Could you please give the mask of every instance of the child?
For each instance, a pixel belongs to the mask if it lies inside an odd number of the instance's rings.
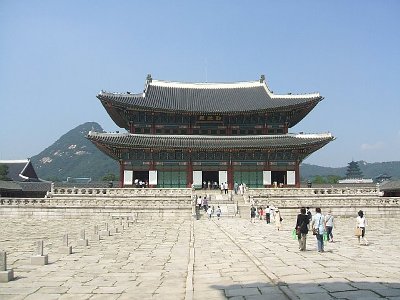
[[[218,206],[216,212],[216,214],[219,221],[221,214],[221,210],[220,206]]]

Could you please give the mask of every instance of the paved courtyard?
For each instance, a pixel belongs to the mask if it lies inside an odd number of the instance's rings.
[[[273,225],[260,221],[253,224],[248,220],[238,218],[206,219],[172,219],[156,221],[141,221],[100,240],[93,240],[93,225],[99,225],[101,231],[104,227],[104,221],[93,220],[17,219],[1,219],[0,250],[7,251],[8,268],[14,268],[15,281],[0,284],[0,299],[204,299],[400,299],[400,240],[396,234],[398,221],[394,219],[370,219],[367,231],[369,246],[360,246],[353,234],[355,219],[336,219],[335,242],[326,244],[324,253],[317,253],[315,238],[309,233],[306,252],[299,252],[297,240],[292,240],[291,233],[295,220],[290,220],[283,215],[283,228],[278,232]],[[35,240],[44,239],[44,253],[49,255],[49,264],[44,266],[30,265],[30,258],[35,252]],[[59,253],[64,233],[68,233],[73,251],[71,255]],[[77,246],[80,229],[87,229],[89,246]],[[109,220],[110,229],[114,228],[114,221]]]

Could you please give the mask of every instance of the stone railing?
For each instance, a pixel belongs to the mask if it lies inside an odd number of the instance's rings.
[[[311,197],[303,197],[287,199],[281,198],[250,198],[250,204],[266,206],[267,205],[272,205],[276,207],[283,208],[313,207],[400,207],[400,198],[395,197],[391,198],[377,197],[379,196],[371,197],[367,197],[361,196],[359,197],[317,197],[319,198]]]
[[[49,204],[49,199],[47,198],[0,198],[0,206],[45,206]]]
[[[87,208],[114,208],[131,208],[154,209],[159,209],[161,208],[166,209],[191,208],[192,204],[192,201],[190,197],[180,198],[160,199],[156,198],[146,199],[130,198],[132,199],[122,198],[102,198],[104,199],[96,198],[91,199],[89,198],[53,198],[49,199],[49,206],[65,207],[74,208],[72,207]]]
[[[192,194],[192,190],[189,188],[182,189],[170,188],[165,188],[161,189],[157,188],[85,188],[57,187],[52,190],[48,195],[50,198],[55,197],[66,196],[93,197],[97,196],[98,197],[140,197],[180,197],[178,196],[186,197],[190,197]]]
[[[352,196],[356,195],[371,196],[378,196],[379,192],[378,188],[374,187],[369,187],[351,188],[345,187],[341,188],[335,187],[330,188],[271,188],[267,189],[263,188],[257,189],[258,188],[248,190],[248,195],[251,197],[264,197],[268,198],[273,197],[309,197],[322,196],[326,197],[333,196],[331,197],[340,196]]]
[[[151,209],[158,208],[187,208],[192,206],[192,201],[190,197],[182,198],[159,199],[155,198],[145,200],[136,198],[129,199],[121,198],[111,198],[109,197],[100,199],[96,198],[67,197],[59,198],[0,198],[0,207],[47,207],[70,208],[102,208],[106,207],[110,208],[114,207],[136,208],[147,208]]]

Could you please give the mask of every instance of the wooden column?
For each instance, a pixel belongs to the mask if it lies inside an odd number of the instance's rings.
[[[296,188],[300,188],[300,173],[299,166],[300,162],[297,160],[295,163],[295,186]]]
[[[266,135],[267,133],[267,114],[265,114],[264,117],[264,121],[263,134]]]
[[[153,156],[154,154],[153,149],[150,150],[151,154],[151,158],[149,167],[149,171],[155,170],[155,164]],[[150,183],[148,184],[149,188],[153,188],[154,186],[155,185],[150,185]]]
[[[122,189],[124,186],[124,161],[122,160],[119,161],[120,167],[120,183],[119,185]]]
[[[193,183],[193,168],[191,156],[191,150],[189,150],[188,153],[188,158],[186,172],[188,173],[186,174],[187,180],[187,188],[191,188]]]
[[[228,185],[228,189],[232,190],[234,187],[234,179],[233,172],[232,157],[232,153],[230,150],[230,156],[227,168],[227,175]]]

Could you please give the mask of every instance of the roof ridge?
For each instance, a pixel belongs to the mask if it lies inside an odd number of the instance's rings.
[[[168,87],[191,88],[211,88],[209,89],[216,88],[246,88],[263,86],[264,85],[263,81],[261,84],[259,81],[249,81],[227,82],[185,82],[177,81],[157,80],[154,79],[148,84],[152,86]]]

